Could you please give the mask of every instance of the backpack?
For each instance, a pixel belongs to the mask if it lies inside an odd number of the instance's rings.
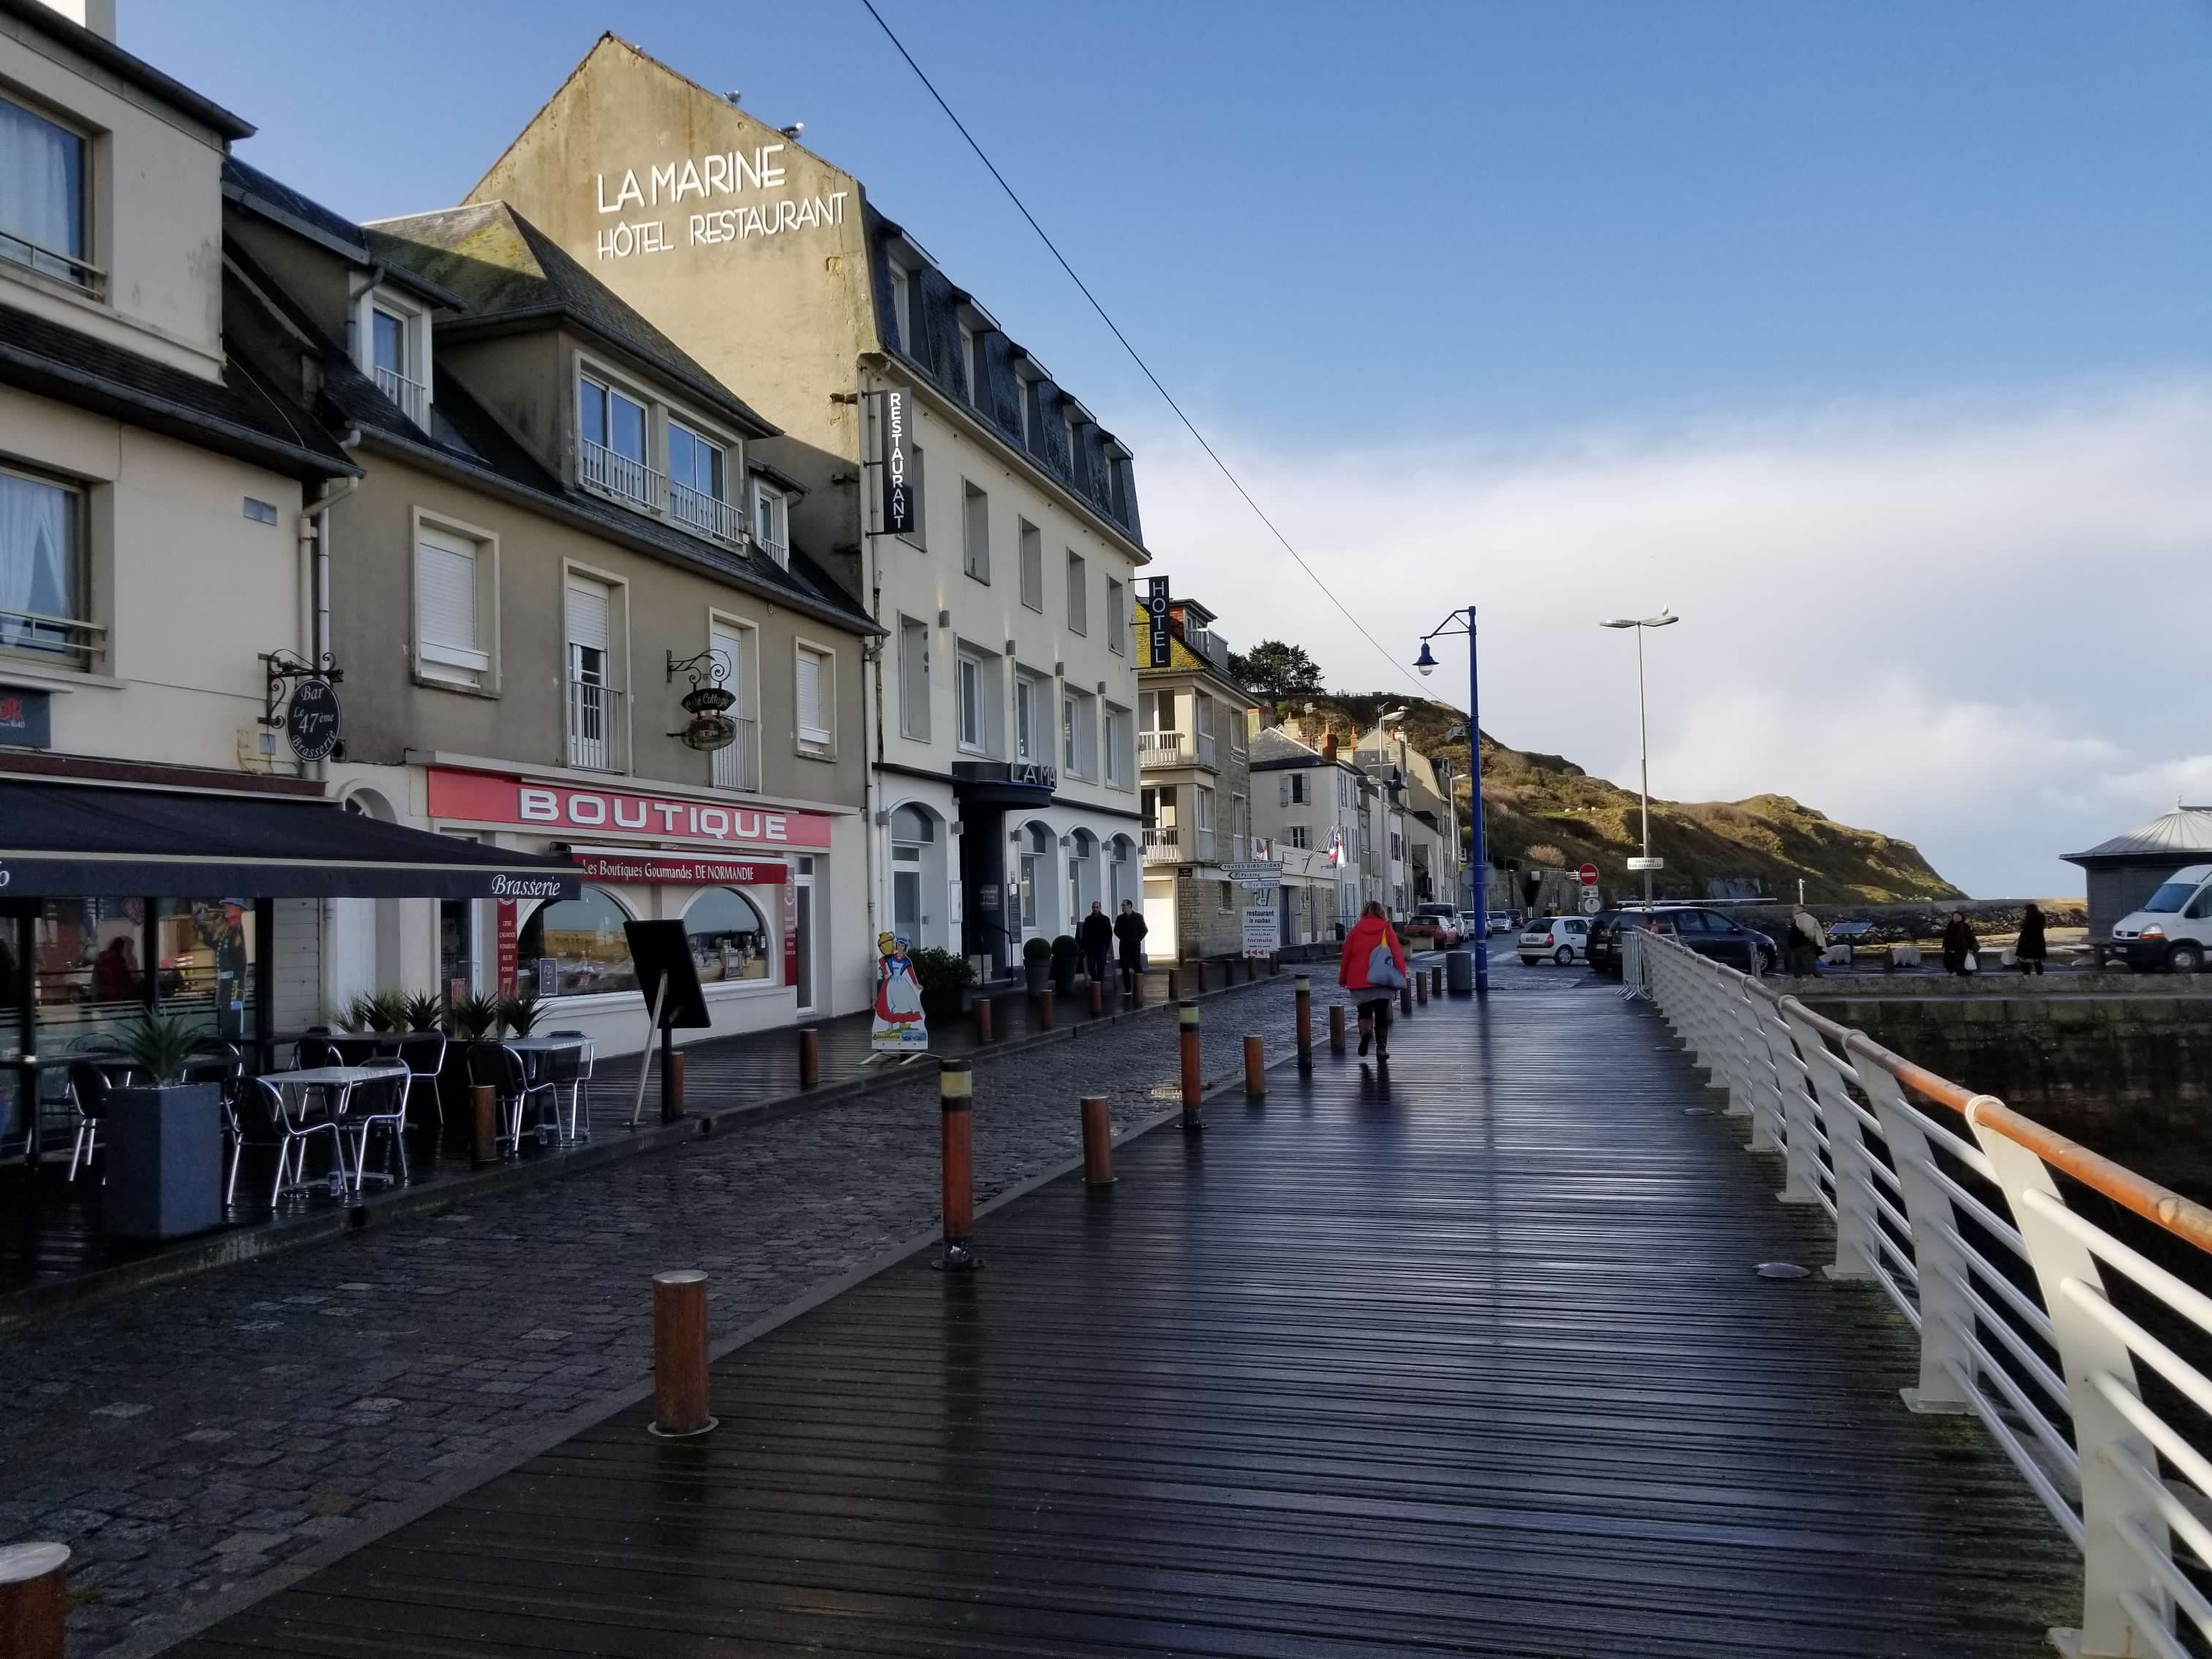
[[[1405,988],[1407,982],[1405,974],[1399,969],[1387,938],[1376,945],[1370,952],[1366,969],[1367,986],[1371,988],[1397,989]]]

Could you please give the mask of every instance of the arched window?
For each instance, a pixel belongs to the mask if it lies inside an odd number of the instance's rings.
[[[891,839],[895,844],[910,843],[927,844],[934,840],[934,820],[931,815],[919,808],[909,805],[902,806],[894,811],[891,821]]]
[[[701,893],[687,908],[684,920],[690,946],[701,982],[765,981],[770,975],[770,938],[761,913],[744,895],[731,888],[714,888]]]
[[[585,995],[638,989],[638,982],[623,930],[629,915],[605,889],[586,886],[579,899],[542,905],[524,924],[518,944],[518,991],[544,996]]]
[[[1040,902],[1049,902],[1049,894],[1041,884],[1049,879],[1052,852],[1056,842],[1048,827],[1041,823],[1031,823],[1024,833],[1019,864],[1019,917],[1022,928],[1034,930],[1040,927]]]
[[[1086,892],[1094,887],[1089,866],[1095,845],[1094,836],[1079,827],[1073,831],[1069,839],[1066,873],[1066,905],[1063,931],[1073,933],[1087,912]]]

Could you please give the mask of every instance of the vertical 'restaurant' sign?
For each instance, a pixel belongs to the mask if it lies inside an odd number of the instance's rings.
[[[882,488],[882,533],[907,535],[914,530],[915,500],[909,485],[908,464],[912,439],[912,411],[910,393],[903,390],[895,389],[882,392],[878,423],[878,460]]]

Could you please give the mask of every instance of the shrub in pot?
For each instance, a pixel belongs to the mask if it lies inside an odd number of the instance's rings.
[[[1078,957],[1078,945],[1073,936],[1062,934],[1053,939],[1050,949],[1051,975],[1056,994],[1062,998],[1072,997]]]
[[[1026,941],[1023,948],[1024,964],[1027,989],[1032,995],[1044,988],[1050,970],[1051,945],[1041,937],[1034,937]]]
[[[924,1013],[933,1018],[956,1017],[961,1011],[965,989],[975,982],[975,970],[968,958],[941,948],[924,946],[908,952],[921,990]]]
[[[148,1013],[131,1020],[121,1030],[121,1045],[139,1081],[106,1091],[105,1138],[107,1153],[102,1221],[109,1231],[126,1237],[152,1238],[177,1237],[214,1228],[222,1217],[222,1113],[221,1088],[213,1082],[185,1083],[183,1074],[198,1033],[180,1018]]]

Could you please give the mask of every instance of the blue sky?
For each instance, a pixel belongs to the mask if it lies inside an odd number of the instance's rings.
[[[1614,3],[1051,5],[878,0],[889,19],[1176,393],[1269,489],[1268,502],[1373,629],[1394,645],[1467,596],[1487,607],[1486,725],[1510,740],[1632,777],[1633,731],[1585,614],[1674,603],[1687,617],[1654,665],[1654,787],[1663,793],[1788,792],[1912,839],[1977,891],[2079,884],[2051,853],[2099,838],[2211,773],[2194,674],[2142,667],[2123,697],[2075,665],[2127,609],[2085,615],[2079,590],[2102,559],[2151,583],[2202,567],[2207,528],[2190,465],[2212,375],[2212,6],[2201,0],[1620,0]],[[308,0],[120,0],[123,43],[258,125],[246,156],[356,216],[412,210],[457,199],[607,26],[773,122],[805,121],[805,143],[842,164],[1140,453],[1150,539],[1243,636],[1305,637],[1337,683],[1386,684],[1392,672],[1252,532],[854,1],[384,1],[370,14]],[[1742,735],[1777,713],[1772,686],[1715,702],[1714,661],[1773,663],[1792,620],[1850,629],[1858,687],[1901,688],[1899,739],[1948,720],[1979,734],[1930,776],[1868,755],[1822,765],[1791,723],[1764,744]],[[2058,534],[2021,504],[2080,465],[2079,490],[2112,507]],[[1791,720],[1838,731],[1853,703],[1823,675],[1802,675]],[[1838,579],[1856,568],[1895,573],[1879,605],[1838,609]],[[1441,588],[1365,580],[1374,561],[1462,579]],[[1853,537],[1808,563],[1802,530],[1843,522]],[[1991,721],[2028,744],[1985,778]],[[1579,542],[1558,530],[1606,501],[1625,508]],[[1990,796],[2054,774],[2048,797]],[[1560,502],[1538,523],[1508,508],[1536,499]]]

